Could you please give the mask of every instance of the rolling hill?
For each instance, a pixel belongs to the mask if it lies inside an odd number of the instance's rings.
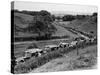
[[[56,27],[57,31],[52,35],[55,36],[70,36],[70,38],[76,37],[78,36],[69,31],[64,28],[65,27],[59,26],[62,24],[55,22],[52,24]]]
[[[22,13],[14,12],[14,32],[15,32],[14,36],[17,37],[34,37],[38,36],[38,34],[36,30],[35,29],[37,28],[33,28],[34,30],[33,29],[34,33],[33,33],[25,31],[29,25],[29,22],[30,24],[32,20],[33,22],[34,16]],[[73,37],[77,36],[75,35],[64,28],[65,27],[59,26],[59,23],[55,22],[53,22],[53,23],[47,26],[49,30],[51,27],[51,30],[55,30],[55,32],[51,35],[55,37],[55,36],[59,36],[57,37],[62,36],[69,36]],[[41,34],[44,34],[42,33],[47,32],[45,27],[44,30],[43,28]],[[42,18],[41,16],[40,18]]]
[[[24,28],[28,26],[28,23],[32,21],[34,16],[29,15],[21,13],[16,13],[18,12],[14,13],[14,24],[15,24],[21,28]]]
[[[82,31],[90,33],[92,32],[93,35],[97,35],[97,23],[95,21],[97,17],[95,16],[91,16],[93,17],[87,17],[84,19],[76,19],[72,21],[68,24],[66,23],[68,22],[60,22],[61,25],[68,27],[74,28],[79,30]]]
[[[16,33],[14,34],[14,37],[36,37],[39,36],[39,31],[41,34],[44,34],[46,31],[48,27],[48,29],[52,28],[51,30],[55,30],[55,28],[51,25],[48,22],[46,26],[44,26],[44,24],[41,24],[41,27],[39,25],[37,26],[35,24],[32,24],[33,23],[35,22],[35,19],[38,19],[40,21],[41,20],[41,22],[44,17],[39,16],[34,18],[34,16],[22,13],[24,13],[14,12],[14,33]],[[31,24],[33,27],[30,27],[30,29],[29,29],[29,25]],[[41,27],[46,27],[45,28],[40,30]],[[38,27],[39,27],[39,28]],[[53,27],[53,28],[52,27]],[[30,30],[31,30],[31,31]]]
[[[92,33],[93,35],[97,35],[97,23],[95,21],[97,17],[96,16],[87,16],[86,18],[83,19],[75,19],[75,20],[69,22],[63,21],[63,22],[52,22],[51,24],[48,24],[48,23],[43,27],[43,25],[41,24],[42,26],[40,27],[41,28],[41,30],[40,29],[37,29],[37,26],[34,27],[32,28],[33,29],[32,32],[31,31],[27,31],[27,29],[30,30],[28,29],[29,24],[33,21],[34,22],[34,18],[36,18],[36,17],[28,14],[25,14],[25,13],[14,12],[14,32],[15,34],[14,34],[14,37],[36,37],[39,36],[39,33],[38,32],[40,32],[41,35],[44,35],[46,32],[48,32],[49,28],[51,31],[54,31],[54,33],[51,35],[54,36],[54,37],[57,36],[57,37],[61,37],[61,36],[70,36],[70,37],[76,37],[77,35],[76,35],[67,30],[64,27],[62,27],[62,24],[63,26],[70,27],[80,30],[80,31],[84,31],[84,32]],[[43,17],[40,16],[38,16],[37,19],[39,19],[39,20],[43,19]],[[41,27],[43,27],[42,29]]]

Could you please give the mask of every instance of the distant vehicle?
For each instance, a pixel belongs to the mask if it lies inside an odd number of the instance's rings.
[[[69,46],[70,47],[76,46],[78,41],[72,41]]]
[[[53,51],[59,48],[57,45],[46,45],[44,49],[48,51]]]
[[[24,60],[25,57],[20,57],[16,59],[17,64],[20,63],[26,62]]]
[[[83,37],[77,37],[73,40],[76,41],[85,40],[85,38]]]
[[[17,65],[19,63],[23,63],[27,60],[31,58],[29,57],[23,56],[16,59]]]
[[[64,48],[69,46],[69,43],[60,42],[59,46],[60,48]]]
[[[29,50],[25,51],[25,55],[26,57],[30,57],[34,56],[35,57],[40,56],[40,51],[41,53],[42,49],[37,48],[33,48],[31,49],[27,49]]]
[[[95,35],[94,40],[96,43],[97,41],[97,37]]]

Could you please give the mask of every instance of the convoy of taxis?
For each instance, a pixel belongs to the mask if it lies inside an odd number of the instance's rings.
[[[58,45],[52,44],[53,45],[49,45],[43,46],[45,47],[41,49],[39,48],[29,48],[31,47],[27,48],[27,49],[24,54],[26,54],[24,56],[16,59],[17,65],[19,63],[23,63],[28,60],[32,57],[40,57],[45,54],[49,52],[61,49],[68,48],[72,48],[77,47],[78,49],[79,46],[84,47],[84,45],[89,45],[90,44],[97,43],[97,37],[88,38],[78,37],[76,38],[70,42],[68,43],[64,42],[60,42]]]

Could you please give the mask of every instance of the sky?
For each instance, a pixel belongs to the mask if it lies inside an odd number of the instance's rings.
[[[24,1],[14,1],[14,9],[23,10],[35,11],[46,10],[52,13],[57,13],[61,14],[59,13],[63,14],[61,13],[72,14],[89,14],[95,12],[97,12],[97,7],[95,6],[79,5],[76,5],[72,4],[74,5],[66,4],[60,4],[50,3],[36,2],[30,2],[26,1],[28,2]]]

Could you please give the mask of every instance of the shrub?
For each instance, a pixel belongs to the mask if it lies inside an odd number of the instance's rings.
[[[30,60],[25,62],[25,63],[17,65],[15,68],[15,72],[18,73],[26,73],[30,71],[32,69],[34,69],[48,62],[53,59],[58,58],[56,57],[61,57],[63,55],[58,51],[52,51],[54,52],[50,52],[40,57],[35,58],[31,58]]]

